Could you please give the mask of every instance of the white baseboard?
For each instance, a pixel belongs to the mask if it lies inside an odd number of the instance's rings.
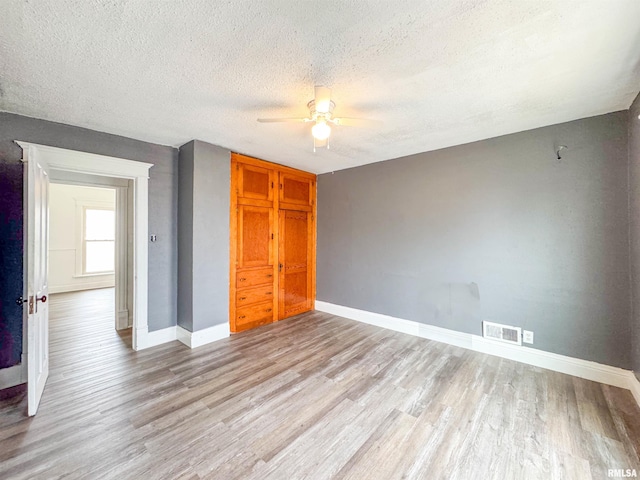
[[[25,383],[27,382],[26,373],[26,364],[22,363],[11,367],[0,369],[0,390],[8,388]]]
[[[129,313],[128,308],[124,310],[118,311],[116,319],[116,328],[117,330],[121,330],[125,329],[129,327]]]
[[[146,328],[137,330],[137,345],[134,345],[134,350],[138,351],[173,341],[177,339],[176,334],[176,327],[172,326],[164,329],[148,332]]]
[[[230,336],[229,324],[222,324],[194,332],[191,332],[179,326],[170,327],[160,330],[149,332],[143,329],[137,331],[137,344],[134,350],[140,350],[177,340],[191,348],[195,348]]]
[[[85,283],[74,284],[60,285],[49,285],[49,294],[63,293],[70,292],[97,289],[114,287],[115,285],[113,279],[110,280],[97,282]]]
[[[184,344],[185,345],[191,348],[191,340],[192,332],[188,331],[182,327],[178,326],[176,327],[177,333],[177,340]]]
[[[184,344],[191,348],[195,348],[230,336],[229,324],[225,323],[194,332],[191,332],[179,326],[177,327],[177,339]]]
[[[631,377],[629,380],[629,389],[633,395],[637,403],[640,405],[640,382],[633,372],[631,373]]]
[[[460,332],[407,320],[316,300],[316,310],[396,331],[413,335],[504,358],[621,388],[629,389],[640,406],[640,383],[632,371],[544,351],[527,347],[507,344],[487,339],[481,336]]]

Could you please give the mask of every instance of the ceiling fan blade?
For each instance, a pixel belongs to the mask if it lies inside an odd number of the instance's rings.
[[[312,119],[307,118],[291,117],[285,118],[258,118],[257,121],[261,123],[265,123],[286,122],[307,122],[311,120]]]
[[[342,117],[338,117],[331,120],[334,124],[341,126],[350,126],[373,127],[381,125],[382,121],[360,118]]]
[[[330,109],[331,103],[331,91],[328,87],[322,86],[315,86],[315,98],[314,96],[315,104],[315,108],[318,113],[328,113]]]

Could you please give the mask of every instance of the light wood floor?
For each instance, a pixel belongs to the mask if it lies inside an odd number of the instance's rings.
[[[0,403],[0,478],[177,479],[422,479],[605,479],[612,468],[640,468],[636,450],[640,445],[640,411],[627,391],[319,313],[306,314],[192,350],[176,342],[139,352],[130,351],[130,336],[113,331],[112,289],[51,296],[51,373],[37,417],[25,418],[26,403],[23,397]]]

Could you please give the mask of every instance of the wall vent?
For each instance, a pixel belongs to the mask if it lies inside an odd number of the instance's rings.
[[[504,325],[486,321],[483,321],[483,337],[499,341],[516,345],[522,345],[522,341],[521,328],[512,326]]]

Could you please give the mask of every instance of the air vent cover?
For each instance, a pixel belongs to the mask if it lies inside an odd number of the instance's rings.
[[[486,321],[483,321],[483,337],[499,341],[516,345],[522,345],[522,341],[521,328],[512,326],[504,325]]]

